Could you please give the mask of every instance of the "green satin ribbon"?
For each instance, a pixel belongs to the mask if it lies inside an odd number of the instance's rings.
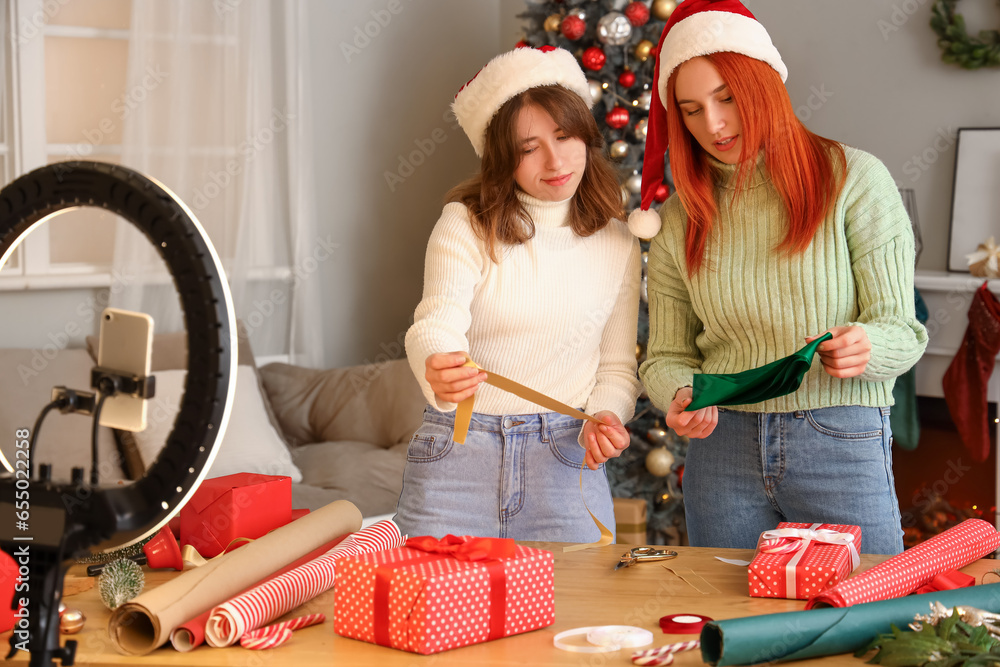
[[[789,394],[797,390],[805,373],[810,368],[815,352],[821,343],[832,338],[832,334],[828,332],[791,355],[757,368],[734,374],[695,374],[693,384],[693,400],[684,411],[691,411],[713,406],[753,404]]]

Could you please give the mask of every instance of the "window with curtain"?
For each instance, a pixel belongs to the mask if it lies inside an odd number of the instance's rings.
[[[0,175],[3,183],[44,164],[70,159],[90,159],[123,164],[157,180],[179,196],[204,227],[226,268],[242,333],[259,359],[317,365],[322,357],[316,263],[332,257],[329,241],[317,236],[311,175],[310,108],[307,81],[306,1],[217,3],[200,0],[0,0],[6,39],[0,56],[4,81],[0,95]],[[153,314],[157,333],[183,330],[182,318],[166,270],[152,246],[132,226],[101,210],[85,208],[59,214],[32,232],[0,276],[0,289],[77,288],[109,287],[112,305]]]

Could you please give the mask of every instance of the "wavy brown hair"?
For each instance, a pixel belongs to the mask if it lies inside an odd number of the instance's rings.
[[[516,195],[517,187],[514,176],[523,154],[522,138],[516,136],[517,120],[522,109],[532,104],[548,113],[567,136],[581,139],[587,146],[586,167],[580,184],[572,199],[569,212],[569,223],[576,235],[587,237],[606,227],[612,218],[623,218],[620,185],[616,174],[604,154],[604,140],[595,120],[584,102],[577,94],[557,85],[547,85],[528,89],[504,103],[487,126],[480,172],[450,190],[445,197],[447,202],[460,202],[468,208],[474,230],[484,242],[491,260],[497,262],[497,246],[501,244],[516,245],[531,239],[535,232],[534,223]]]

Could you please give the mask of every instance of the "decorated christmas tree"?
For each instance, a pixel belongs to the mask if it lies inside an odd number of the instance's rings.
[[[631,1],[627,0],[529,0],[527,12],[520,14],[526,34],[518,46],[557,46],[575,54],[588,78],[594,105],[592,111],[604,136],[609,157],[618,170],[626,212],[639,207],[641,178],[648,114],[655,88],[654,73],[657,45],[667,19],[677,4],[674,0]],[[647,537],[650,544],[678,544],[686,542],[682,488],[683,472],[687,441],[664,427],[663,415],[642,393],[634,419],[626,425],[631,433],[631,446],[619,457],[606,464],[613,496],[647,500]],[[640,364],[644,359],[649,330],[645,264],[648,240],[642,240],[643,274],[636,354]],[[669,189],[665,184],[656,193],[656,202],[665,201]]]

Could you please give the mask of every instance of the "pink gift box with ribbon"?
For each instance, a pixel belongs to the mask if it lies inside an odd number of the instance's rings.
[[[760,536],[754,557],[748,568],[749,596],[794,599],[808,599],[833,586],[849,576],[860,564],[861,528],[853,525],[792,523],[781,522],[775,530],[766,531]]]
[[[411,537],[404,547],[346,557],[338,561],[334,603],[334,631],[339,635],[423,655],[495,639],[548,626],[554,622],[554,602],[553,553],[519,545],[510,539],[447,536],[439,540],[432,537]]]

